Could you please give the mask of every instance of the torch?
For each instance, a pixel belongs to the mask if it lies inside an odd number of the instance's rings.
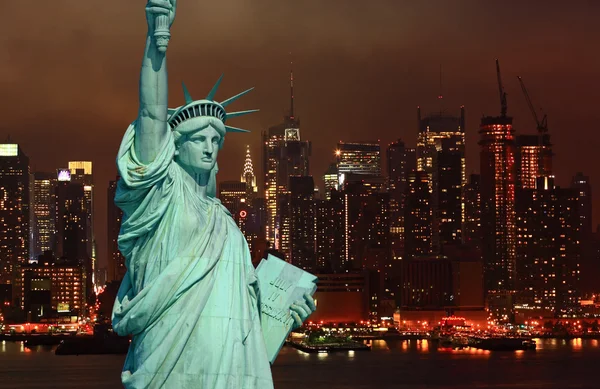
[[[156,41],[156,45],[159,52],[165,53],[167,49],[170,37],[169,22],[169,16],[165,15],[158,15],[155,19],[155,26],[154,37]]]

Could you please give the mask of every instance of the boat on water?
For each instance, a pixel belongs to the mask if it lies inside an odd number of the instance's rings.
[[[468,345],[475,348],[493,351],[505,351],[528,350],[536,350],[536,342],[529,338],[502,336],[470,336],[468,339]]]

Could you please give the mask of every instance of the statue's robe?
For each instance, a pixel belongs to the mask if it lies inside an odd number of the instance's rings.
[[[113,310],[113,328],[120,336],[132,335],[132,340],[122,373],[122,382],[126,388],[273,389],[271,372],[261,328],[258,301],[258,286],[247,243],[244,237],[225,207],[216,198],[200,199],[189,180],[184,180],[185,171],[174,161],[175,147],[170,133],[160,154],[153,162],[143,165],[136,156],[134,148],[135,129],[133,123],[125,133],[117,159],[118,170],[120,175],[115,202],[125,212],[118,243],[126,262],[127,272],[122,282]]]

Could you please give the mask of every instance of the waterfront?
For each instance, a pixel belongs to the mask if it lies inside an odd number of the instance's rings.
[[[440,349],[426,340],[399,341],[387,343],[382,340],[372,341],[372,351],[352,352],[333,354],[307,354],[285,346],[273,368],[276,389],[297,389],[309,387],[313,389],[424,388],[455,389],[468,387],[477,388],[522,388],[533,389],[598,388],[598,381],[595,370],[600,357],[599,340],[575,340],[543,339],[538,341],[538,351],[502,352],[491,352],[469,349],[458,350]],[[118,355],[55,356],[51,348],[39,346],[31,350],[24,347],[21,342],[0,342],[0,389],[41,388],[92,388],[120,388],[119,375],[124,356]]]

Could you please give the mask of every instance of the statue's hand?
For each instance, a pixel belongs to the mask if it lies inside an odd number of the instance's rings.
[[[152,34],[155,28],[155,18],[161,15],[165,15],[169,17],[169,25],[172,25],[175,17],[177,4],[177,0],[148,0],[146,7],[146,16],[149,30]]]
[[[303,323],[316,309],[313,297],[306,293],[304,295],[304,300],[299,300],[294,303],[290,306],[290,313],[294,320],[294,329],[301,327]]]

